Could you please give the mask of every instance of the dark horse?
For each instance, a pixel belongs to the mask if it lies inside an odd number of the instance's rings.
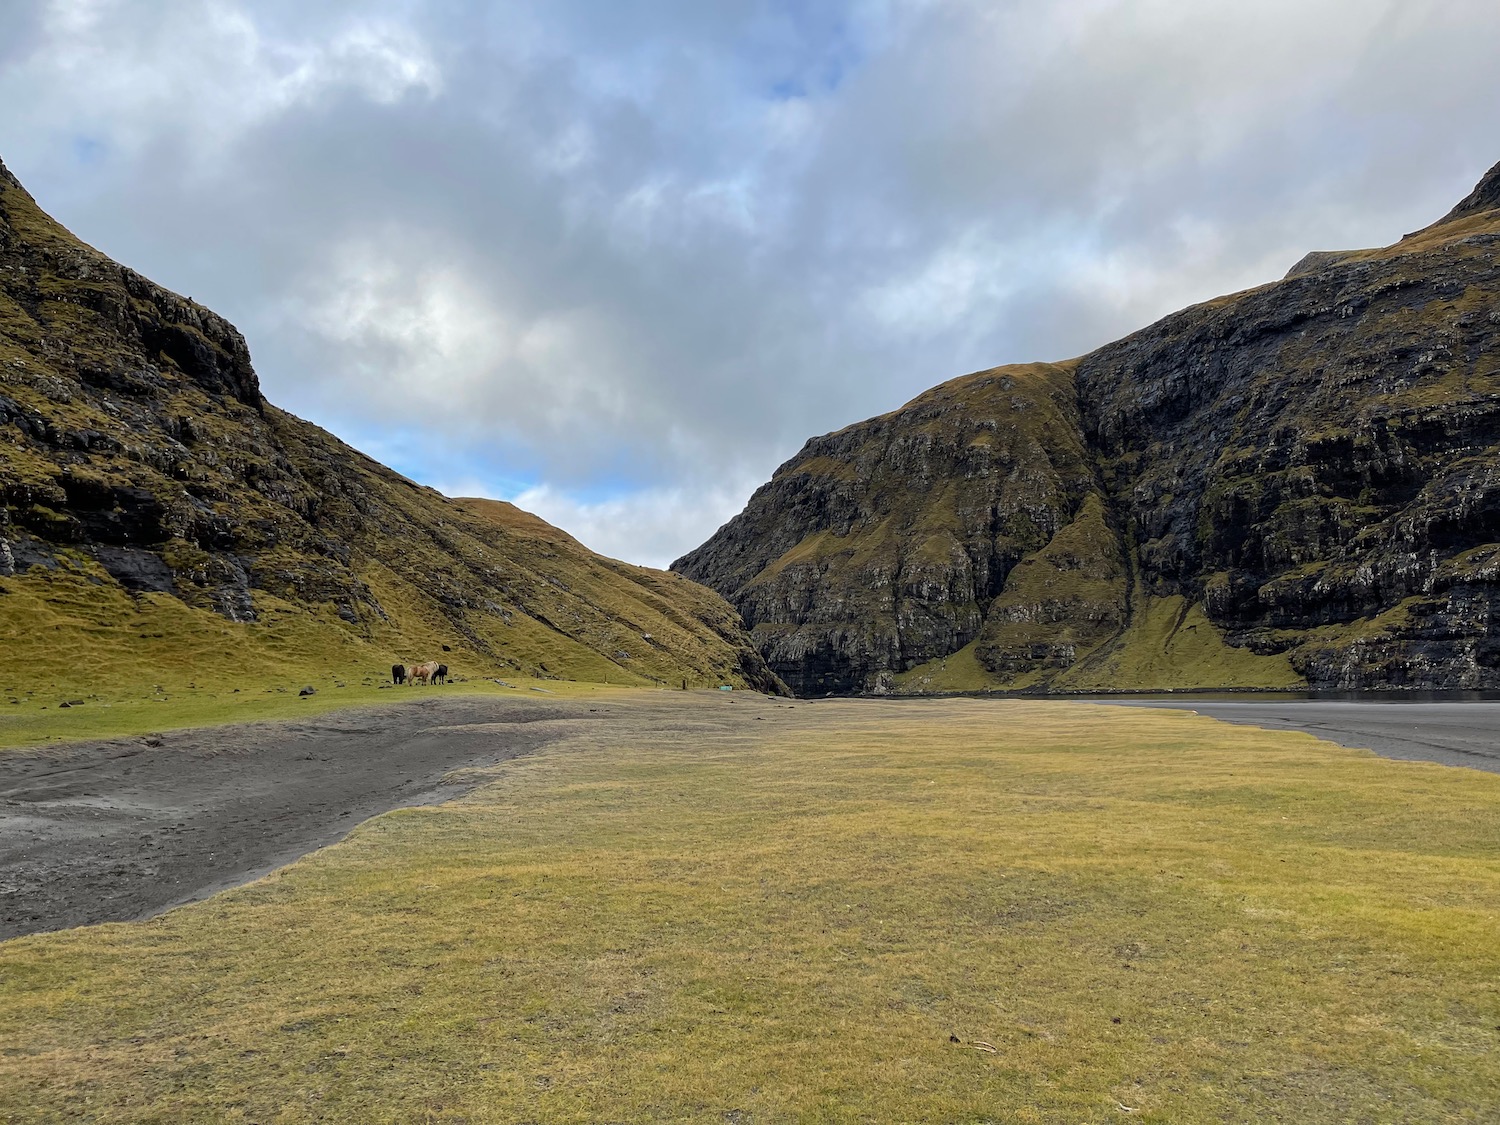
[[[404,665],[400,664],[396,664],[392,666],[391,673],[393,684],[400,685],[406,680],[406,670]]]
[[[439,664],[433,675],[433,683],[437,684],[446,683],[448,675],[448,666],[445,664]]]

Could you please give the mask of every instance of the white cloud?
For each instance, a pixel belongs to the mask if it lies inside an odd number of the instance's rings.
[[[1179,306],[1277,276],[1308,249],[1387,242],[1443,213],[1499,155],[1500,74],[1489,59],[1500,12],[1489,0],[1067,0],[1046,4],[864,0],[813,5],[647,0],[641,4],[242,0],[61,0],[0,6],[0,153],[48,208],[101,249],[230,316],[246,332],[270,398],[392,457],[419,480],[540,481],[526,496],[546,516],[608,553],[662,562],[695,546],[808,436],[891,408],[949,376],[1002,362],[1075,355]]]
[[[737,513],[758,481],[744,480],[717,483],[696,481],[677,487],[646,488],[599,500],[580,498],[545,484],[523,490],[511,498],[513,503],[564,529],[597,553],[663,569],[684,552],[682,543],[697,544],[704,527],[715,529]]]
[[[149,162],[169,146],[182,171],[211,174],[236,160],[235,147],[246,131],[287,114],[311,111],[345,91],[386,106],[408,96],[435,96],[441,89],[441,75],[429,46],[410,28],[381,17],[351,13],[330,25],[300,28],[286,35],[269,32],[251,9],[231,0],[163,0],[136,4],[125,0],[58,0],[36,6],[37,48],[0,72],[0,98],[31,113],[5,115],[5,143],[46,147],[73,133],[100,139],[115,153]]]

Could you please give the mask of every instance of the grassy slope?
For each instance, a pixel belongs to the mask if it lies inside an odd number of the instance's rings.
[[[1184,597],[1152,598],[1138,593],[1130,623],[1115,642],[1069,670],[1055,681],[1054,686],[1066,690],[1121,690],[1238,688],[1287,689],[1305,685],[1284,655],[1263,656],[1226,644],[1220,631],[1209,621],[1199,603],[1188,603]]]
[[[1049,674],[1037,668],[1010,675],[996,675],[975,656],[982,639],[945,658],[922,664],[895,678],[894,689],[898,694],[1044,690],[1061,692],[1235,689],[1292,689],[1305,685],[1284,655],[1262,656],[1228,645],[1198,603],[1187,603],[1183,597],[1152,598],[1137,590],[1128,622],[1118,634],[1086,653],[1074,666]],[[1058,635],[1071,638],[1072,632],[1058,629]]]
[[[1091,493],[1083,502],[1074,520],[1039,550],[1019,562],[1008,574],[1004,589],[986,611],[985,625],[975,648],[979,663],[1000,675],[1031,672],[1040,661],[1064,652],[1069,665],[1118,634],[1126,624],[1128,574],[1118,538],[1107,525],[1102,497]]]
[[[749,647],[737,615],[717,595],[677,576],[604,559],[541,520],[501,502],[450,499],[401,477],[300,418],[211,391],[157,346],[164,324],[199,342],[227,366],[244,345],[232,328],[207,311],[120,269],[57,224],[0,171],[0,425],[0,541],[40,536],[54,563],[0,579],[0,635],[12,672],[0,677],[0,715],[80,697],[91,703],[176,694],[370,682],[388,676],[391,664],[439,657],[460,673],[576,679],[631,685],[744,683],[740,654]],[[93,529],[79,519],[79,481],[150,498],[165,512],[156,525],[116,540],[159,556],[173,567],[177,594],[130,594],[98,564]],[[214,611],[232,578],[225,560],[249,575],[255,622],[232,621]],[[253,382],[245,353],[234,370]]]
[[[1454,538],[1475,537],[1493,502],[1484,496],[1495,455],[1483,420],[1500,391],[1496,350],[1470,328],[1490,322],[1493,285],[1455,285],[1437,299],[1380,311],[1376,328],[1347,340],[1328,329],[1288,334],[1275,362],[1261,362],[1242,394],[1244,414],[1215,422],[1200,531],[1235,531],[1266,496],[1285,497],[1254,516],[1267,561],[1247,566],[1271,603],[1294,608],[1315,577],[1327,586],[1331,623],[1290,629],[1269,623],[1247,642],[1264,653],[1279,644],[1286,655],[1264,656],[1229,645],[1204,612],[1203,588],[1228,577],[1223,571],[1189,576],[1184,588],[1196,604],[1131,592],[1129,621],[1110,638],[1119,581],[1116,535],[1093,518],[1058,531],[1062,551],[1012,535],[1026,554],[993,602],[982,596],[952,612],[943,577],[963,572],[960,545],[978,557],[988,546],[969,515],[992,499],[970,460],[908,466],[889,455],[995,419],[1006,455],[995,459],[1013,479],[1044,478],[1053,466],[1035,450],[1050,452],[1058,464],[1086,461],[1111,493],[1117,530],[1135,495],[1160,508],[1189,493],[1178,448],[1195,440],[1175,434],[1148,480],[1136,481],[1140,450],[1112,463],[1085,447],[1066,411],[1049,410],[1044,384],[1071,385],[1080,363],[1002,368],[942,384],[898,410],[818,439],[780,470],[736,520],[678,564],[741,603],[768,658],[790,676],[806,654],[876,633],[875,660],[925,660],[892,678],[896,692],[1037,688],[1302,687],[1309,668],[1323,676],[1362,649],[1375,677],[1384,660],[1391,685],[1430,658],[1422,643],[1459,625],[1483,648],[1482,627],[1465,620],[1462,592],[1447,619],[1432,617],[1450,585],[1493,582],[1493,544],[1457,554],[1438,567],[1433,605],[1388,605],[1371,616],[1341,620],[1341,591],[1364,605],[1371,569],[1397,587],[1404,531],[1391,535],[1390,520],[1452,528]],[[1493,189],[1476,211],[1443,220],[1390,246],[1325,255],[1350,270],[1338,300],[1359,311],[1390,291],[1440,278],[1442,268],[1492,256],[1500,214]],[[1204,313],[1220,317],[1205,337],[1204,356],[1233,368],[1235,342],[1274,328],[1266,303],[1286,283],[1277,281],[1202,303],[1135,334],[1142,339],[1203,328]],[[1387,424],[1403,434],[1388,463],[1360,469],[1389,487],[1386,494],[1333,479],[1368,447]],[[1418,466],[1422,429],[1474,432],[1469,455],[1441,454]],[[893,643],[897,631],[946,611],[965,624],[927,643]],[[1005,373],[1029,390],[1032,410],[999,411],[990,376]],[[1276,469],[1267,443],[1292,441],[1298,447],[1326,446],[1326,459],[1298,454]],[[1401,497],[1401,458],[1433,480],[1422,497]],[[1132,570],[1151,576],[1163,561],[1145,557],[1167,540],[1136,542]],[[862,501],[854,520],[822,518],[847,493]],[[1015,520],[1037,499],[1002,494],[999,507]],[[1057,649],[1076,647],[1079,666],[1062,670]],[[968,643],[970,619],[984,619],[977,645]],[[1268,406],[1284,397],[1290,402],[1267,426]],[[1245,627],[1221,614],[1241,645]],[[1465,479],[1463,504],[1446,478]],[[894,577],[914,579],[904,600]],[[1316,321],[1328,311],[1315,304],[1306,311]],[[1110,386],[1132,380],[1112,371]]]
[[[66,553],[57,569],[33,568],[28,575],[0,579],[0,641],[8,655],[9,675],[0,675],[0,722],[72,699],[94,704],[149,698],[219,695],[337,684],[372,685],[388,679],[391,663],[440,656],[460,675],[573,679],[625,685],[709,686],[743,682],[727,639],[738,628],[731,609],[711,592],[677,576],[602,559],[554,529],[556,542],[503,534],[486,536],[481,523],[465,547],[500,560],[530,580],[525,612],[512,600],[505,616],[472,614],[465,621],[478,636],[463,632],[415,582],[370,559],[361,565],[359,575],[378,598],[386,616],[354,625],[339,618],[331,606],[298,604],[265,592],[256,593],[257,623],[236,623],[165,594],[131,595],[110,579],[84,551]],[[488,519],[485,501],[456,503]]]
[[[1486,1121],[1499,1095],[1500,777],[1375,759],[1300,736],[1227,726],[1187,715],[1041,703],[909,702],[780,706],[739,696],[669,711],[658,695],[628,703],[644,720],[502,768],[498,784],[459,804],[390,814],[271,878],[153,920],[22,939],[0,946],[0,1114],[27,1121],[490,1122],[692,1121],[1104,1121],[1198,1121]]]

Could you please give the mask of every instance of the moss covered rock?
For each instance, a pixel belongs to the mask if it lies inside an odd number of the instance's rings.
[[[719,595],[678,576],[599,557],[559,530],[504,503],[452,499],[418,485],[264,400],[243,337],[224,319],[105,258],[50,219],[0,164],[0,634],[13,664],[67,683],[103,687],[145,678],[201,681],[357,662],[385,676],[393,662],[443,653],[456,670],[679,686],[730,683],[779,689],[734,611]]]
[[[1147,688],[1293,685],[1363,689],[1500,687],[1500,592],[1494,564],[1500,533],[1500,165],[1445,219],[1384,249],[1309,254],[1280,281],[1192,307],[1068,364],[1000,368],[948,382],[895,412],[812,441],[753,497],[744,512],[673,567],[716,588],[742,610],[771,666],[801,692],[966,688]]]

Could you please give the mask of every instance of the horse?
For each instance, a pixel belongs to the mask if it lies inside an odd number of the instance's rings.
[[[439,666],[436,662],[429,661],[412,667],[408,669],[408,677],[410,682],[414,683],[419,682],[425,685],[430,683]]]
[[[449,672],[447,664],[438,664],[433,674],[432,681],[435,684],[442,684],[447,682]]]
[[[406,679],[406,669],[404,665],[400,664],[396,664],[392,666],[391,673],[393,683],[400,686]]]

